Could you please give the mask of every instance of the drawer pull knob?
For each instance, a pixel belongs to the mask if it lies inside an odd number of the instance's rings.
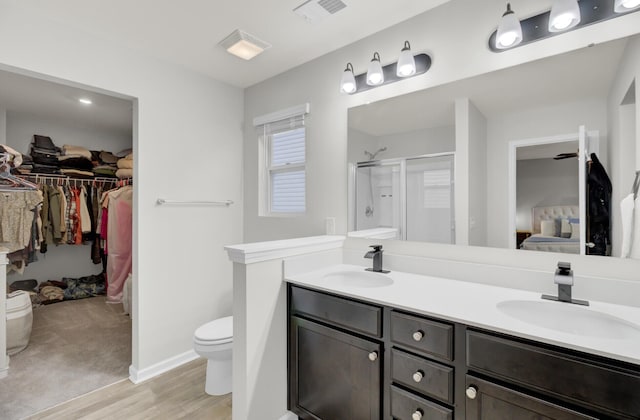
[[[469,386],[466,390],[466,394],[469,399],[475,399],[477,395],[477,388],[473,386]]]
[[[412,377],[415,383],[420,383],[424,376],[424,373],[423,372],[419,370],[414,373]]]
[[[421,420],[423,415],[423,414],[422,410],[418,409],[412,414],[412,420]]]
[[[418,342],[422,340],[424,336],[424,332],[420,330],[414,332],[412,336],[414,340],[414,341]]]
[[[370,361],[376,361],[378,357],[378,353],[375,351],[368,353],[368,357]]]

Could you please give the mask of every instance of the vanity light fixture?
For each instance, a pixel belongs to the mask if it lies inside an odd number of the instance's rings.
[[[488,44],[490,50],[494,52],[502,52],[512,48],[523,46],[533,42],[560,35],[565,32],[570,31],[635,12],[640,11],[640,0],[553,0],[551,10],[519,21],[511,9],[510,4],[507,4],[507,8],[496,30],[491,34]],[[515,27],[516,22],[520,25],[521,35],[521,41],[517,31],[515,35],[504,28]],[[511,20],[509,27],[507,19]]]
[[[396,70],[396,75],[399,77],[408,77],[414,75],[416,72],[416,65],[414,57],[411,52],[410,45],[409,41],[405,41],[403,49],[401,51],[400,56],[397,63]]]
[[[520,22],[511,8],[511,4],[507,2],[507,7],[500,21],[497,31],[495,47],[499,49],[504,49],[511,48],[519,44],[522,40],[522,28]]]
[[[373,58],[369,64],[367,74],[366,81],[368,85],[372,86],[376,86],[381,85],[384,81],[384,75],[380,61],[380,57],[378,52],[374,52]]]
[[[581,17],[580,8],[578,4],[578,0],[554,0],[550,13],[548,28],[549,32],[559,32],[567,30],[574,27],[580,23]]]
[[[371,89],[375,87],[395,82],[422,74],[428,71],[431,65],[431,60],[430,56],[424,53],[412,55],[409,41],[405,41],[403,49],[402,48],[397,64],[396,62],[382,66],[379,53],[375,52],[366,73],[355,75],[352,63],[347,63],[340,82],[340,93],[352,94]]]
[[[617,13],[623,13],[637,8],[640,7],[640,0],[615,0],[614,11]]]
[[[342,93],[350,94],[356,92],[356,83],[355,76],[353,72],[353,67],[351,63],[347,63],[347,65],[343,73],[340,85],[340,89]]]

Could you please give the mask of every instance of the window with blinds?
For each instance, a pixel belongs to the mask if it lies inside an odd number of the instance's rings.
[[[294,129],[272,134],[269,140],[270,146],[269,178],[270,182],[270,211],[274,213],[305,213],[305,127],[300,127]]]
[[[305,167],[306,161],[305,152],[306,132],[304,124],[304,116],[308,109],[308,103],[304,108],[300,106],[255,119],[253,124],[258,127],[260,139],[260,209],[259,213],[263,216],[293,215],[305,213],[306,208],[306,174]],[[256,124],[256,120],[265,121],[261,124]]]

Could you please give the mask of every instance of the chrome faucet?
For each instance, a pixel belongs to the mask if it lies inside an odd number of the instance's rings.
[[[389,273],[389,270],[382,270],[382,253],[383,255],[382,245],[371,245],[370,247],[374,249],[366,253],[364,258],[369,258],[373,259],[373,268],[367,268],[364,270],[369,271],[383,273]]]
[[[542,295],[542,299],[552,300],[588,306],[589,305],[588,301],[572,299],[572,287],[574,283],[573,272],[570,262],[558,262],[554,277],[554,283],[558,285],[558,296],[546,295],[547,294]]]

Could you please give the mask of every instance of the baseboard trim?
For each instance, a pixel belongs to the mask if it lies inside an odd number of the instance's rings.
[[[198,355],[193,349],[186,352],[164,360],[146,368],[138,370],[132,364],[129,368],[129,372],[130,374],[129,379],[132,383],[137,384],[143,382],[166,372],[182,365],[198,358]]]
[[[300,418],[292,412],[291,411],[287,411],[279,420],[297,420]]]

